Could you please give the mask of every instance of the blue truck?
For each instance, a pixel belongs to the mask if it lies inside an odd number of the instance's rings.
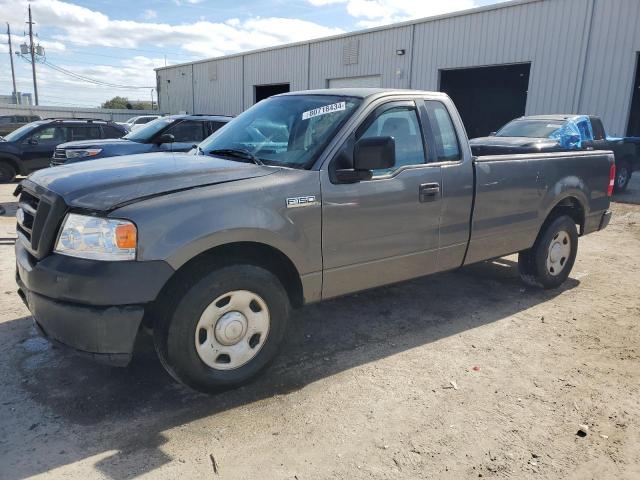
[[[473,154],[479,156],[488,155],[537,153],[582,150],[613,150],[615,157],[616,173],[614,189],[617,193],[625,190],[634,171],[640,170],[640,137],[631,137],[621,138],[607,136],[601,118],[591,115],[549,115],[525,116],[513,120],[489,136],[469,140]]]

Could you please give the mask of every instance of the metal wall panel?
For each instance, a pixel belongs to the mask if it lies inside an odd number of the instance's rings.
[[[242,72],[242,56],[194,64],[193,82],[194,94],[194,113],[200,113],[226,115],[237,115],[243,111],[242,98],[242,87],[243,83]]]
[[[184,65],[158,71],[158,96],[160,104],[160,108],[165,111],[172,113],[186,112],[193,113],[193,107],[194,95],[192,79],[193,65]]]
[[[580,93],[580,111],[586,113],[594,113],[602,116],[608,134],[622,136],[626,134],[638,52],[640,52],[640,0],[596,0],[591,35],[589,42],[583,83]]]
[[[254,103],[254,85],[260,85],[289,83],[291,91],[308,89],[308,59],[309,45],[300,45],[298,46],[279,48],[252,54],[244,55],[244,105],[246,109]]]
[[[527,62],[532,62],[526,114],[548,113],[570,113],[578,107],[574,96],[575,84],[583,57],[582,33],[589,20],[589,0],[546,0],[444,19],[418,24],[415,28],[412,88],[437,90],[439,86],[439,74],[441,69],[447,69]]]
[[[329,80],[334,78],[357,77],[380,75],[382,79],[382,86],[393,88],[408,88],[409,83],[410,57],[412,26],[403,26],[362,34],[354,35],[358,40],[358,63],[347,64],[343,61],[345,42],[349,41],[351,37],[312,42],[310,46],[310,88],[327,88]],[[397,55],[396,50],[405,49],[405,55]]]

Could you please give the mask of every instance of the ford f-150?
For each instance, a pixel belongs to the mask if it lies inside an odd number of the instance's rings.
[[[175,379],[204,392],[237,385],[255,376],[274,358],[285,335],[291,310],[306,304],[519,252],[519,269],[525,283],[544,288],[556,288],[567,279],[576,258],[579,237],[607,227],[615,168],[612,152],[587,151],[472,157],[462,122],[451,100],[445,94],[408,90],[338,89],[290,93],[271,97],[248,109],[189,153],[162,153],[126,156],[62,166],[36,172],[20,183],[16,250],[18,291],[33,314],[37,326],[51,339],[112,364],[125,365],[130,360],[138,333],[151,328],[159,359]]]

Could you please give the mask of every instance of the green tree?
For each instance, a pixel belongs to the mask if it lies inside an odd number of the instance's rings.
[[[116,96],[111,99],[107,101],[102,104],[102,108],[111,109],[132,109],[132,106],[127,97]]]

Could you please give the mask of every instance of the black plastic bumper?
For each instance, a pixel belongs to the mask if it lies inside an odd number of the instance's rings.
[[[601,230],[607,227],[610,222],[612,214],[611,210],[606,210],[603,214],[601,219],[600,221],[599,230]]]
[[[53,254],[36,263],[19,241],[16,245],[17,270],[16,275],[20,295],[33,315],[38,326],[46,336],[57,342],[89,355],[102,362],[114,365],[126,365],[131,358],[135,341],[145,310],[145,305],[154,300],[162,287],[174,271],[166,262],[108,262],[87,260]]]

